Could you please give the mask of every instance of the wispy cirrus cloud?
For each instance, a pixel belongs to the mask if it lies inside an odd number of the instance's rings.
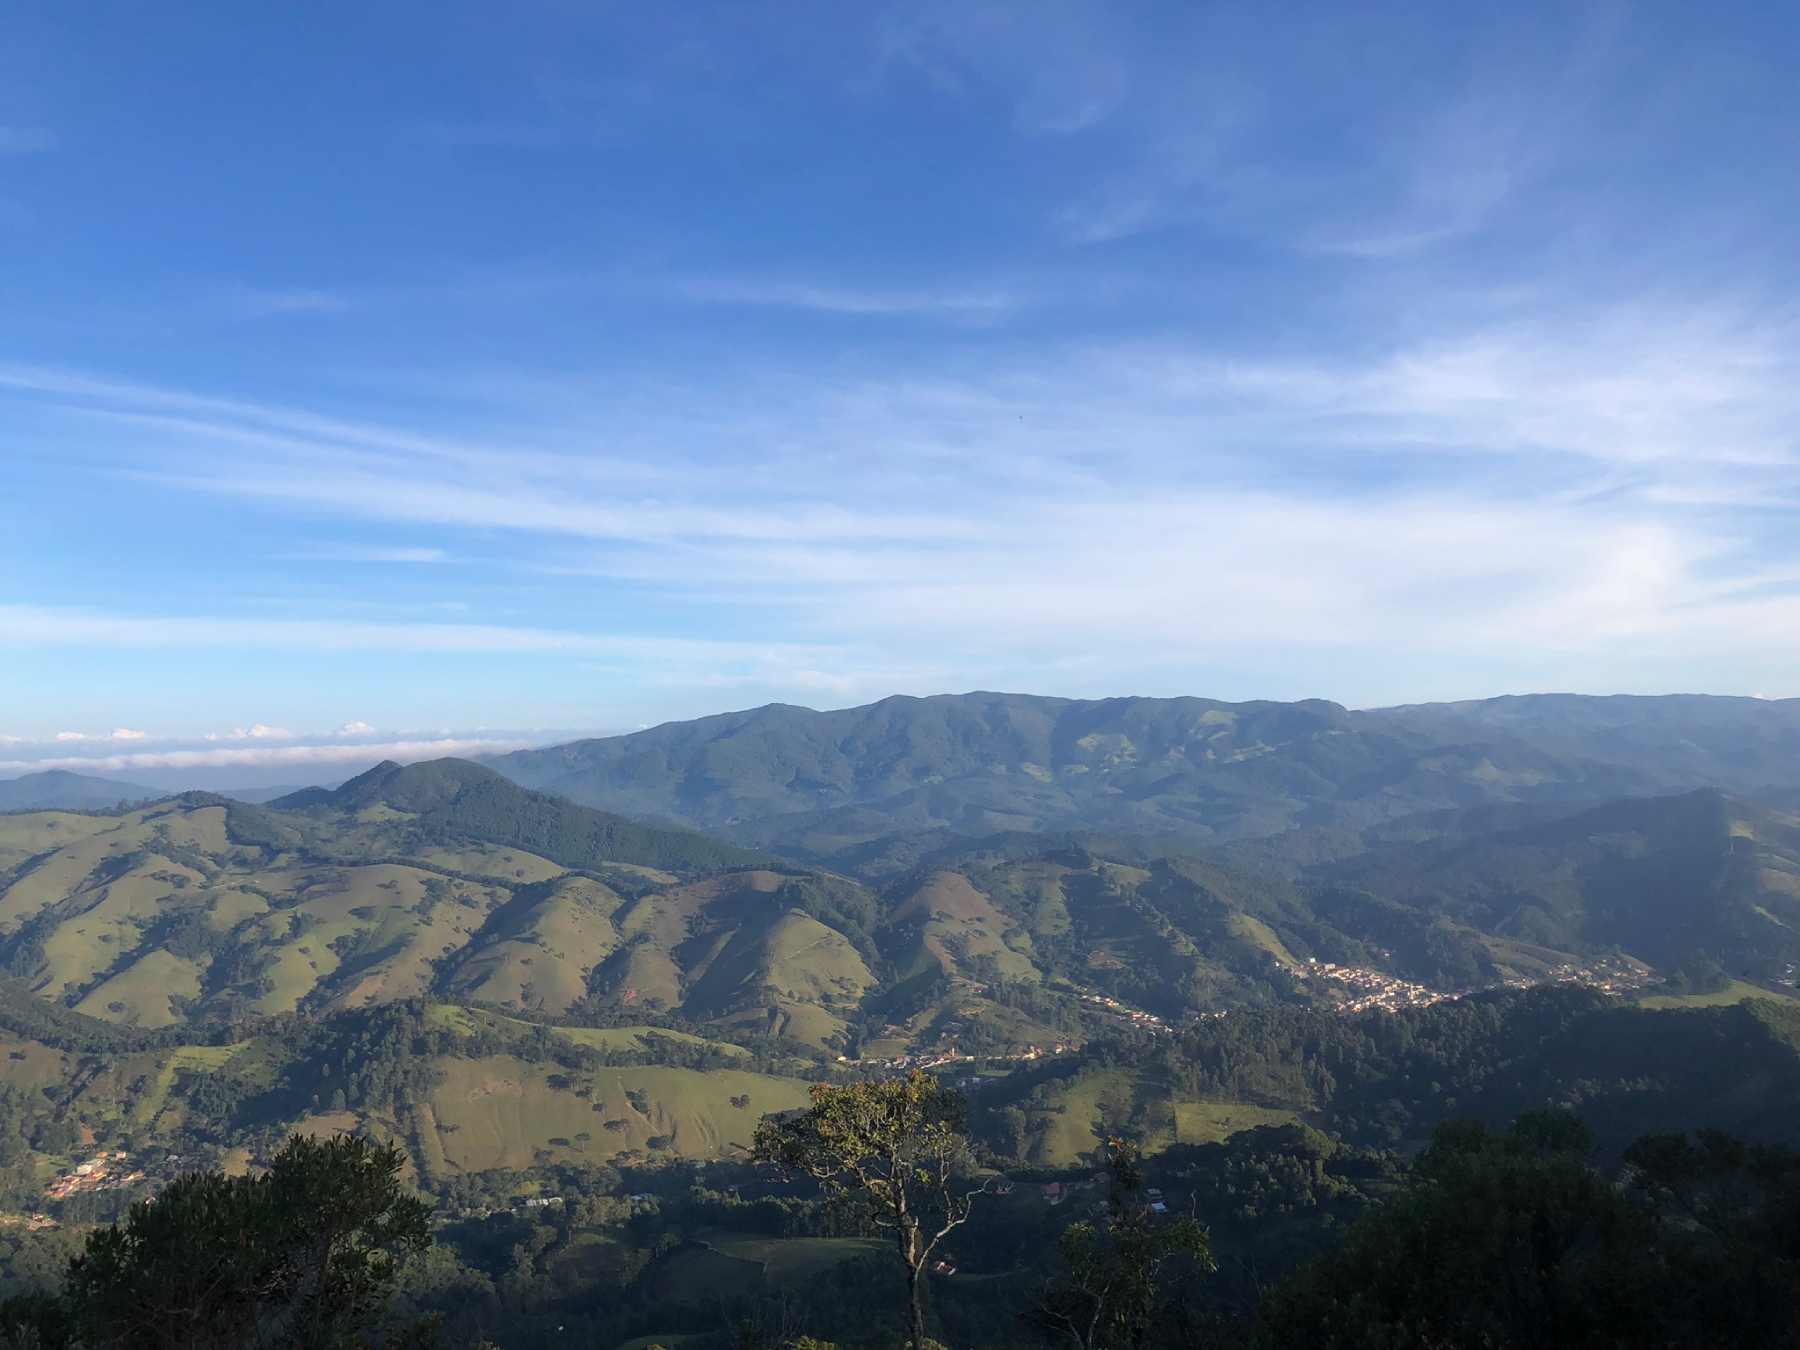
[[[1058,661],[1089,635],[1192,662],[1227,648],[1346,646],[1475,652],[1536,642],[1544,651],[1672,653],[1696,634],[1762,668],[1794,657],[1781,504],[1794,481],[1800,345],[1783,314],[1673,297],[1494,317],[1335,357],[1231,353],[1168,339],[1072,345],[963,370],[953,352],[939,365],[813,385],[778,376],[713,386],[675,413],[636,409],[606,425],[609,435],[647,444],[726,426],[747,470],[622,490],[572,455],[528,454],[408,430],[70,376],[27,379],[38,396],[128,419],[149,437],[137,452],[118,439],[115,471],[330,518],[517,535],[510,565],[576,588],[585,580],[694,615],[757,612],[782,640],[768,644],[612,634],[536,625],[153,617],[16,607],[0,610],[0,639],[43,644],[570,655],[603,663],[655,662],[661,681],[713,687],[866,688],[909,667],[895,655],[955,638],[937,669],[985,669],[1027,650]],[[346,547],[347,558],[430,561],[428,553],[377,544]],[[1719,514],[1757,491],[1764,524]],[[1176,613],[1205,613],[1205,624],[1170,631]]]
[[[903,68],[923,74],[943,91],[967,99],[996,90],[1003,91],[1014,127],[1029,135],[1068,136],[1104,125],[1131,96],[1135,78],[1143,74],[1126,25],[1107,6],[1076,1],[1020,7],[923,2],[883,12],[873,34],[875,69],[868,81],[877,85],[892,69]]]
[[[1015,291],[987,288],[870,289],[798,282],[713,278],[680,281],[674,289],[683,297],[701,303],[732,306],[780,308],[850,316],[900,316],[923,315],[978,321],[995,320],[1025,307],[1030,299]]]
[[[394,651],[414,653],[566,653],[580,656],[692,662],[817,656],[830,648],[808,644],[717,641],[695,638],[622,635],[485,624],[386,623],[321,619],[275,619],[128,615],[61,608],[0,605],[0,641],[21,646],[228,648],[327,651]]]
[[[451,561],[451,555],[443,548],[429,547],[332,545],[316,547],[278,555],[284,561],[388,564],[437,564]]]
[[[942,72],[980,72],[944,83],[966,99],[971,85],[996,87],[1012,100],[1022,123],[1105,136],[1105,167],[1085,177],[1050,214],[1050,227],[1067,242],[1091,247],[1173,229],[1255,241],[1257,247],[1388,263],[1482,234],[1521,209],[1566,153],[1585,154],[1611,129],[1594,125],[1595,104],[1618,64],[1620,20],[1605,6],[1574,6],[1534,22],[1529,39],[1517,35],[1439,70],[1423,70],[1404,56],[1416,36],[1379,7],[1356,12],[1272,15],[1252,5],[1189,7],[1155,34],[1118,23],[1099,5],[1053,6],[1062,18],[1001,43],[983,10],[957,6],[925,26],[903,23],[903,53]],[[1372,88],[1391,76],[1391,88],[1371,98]]]
[[[59,148],[60,138],[51,130],[45,127],[0,125],[0,155],[24,155],[48,153]]]
[[[353,308],[353,302],[349,296],[339,291],[317,288],[243,288],[232,293],[229,303],[235,311],[247,317],[276,317],[283,316],[341,314]]]
[[[350,745],[298,745],[173,749],[81,756],[52,756],[36,759],[0,760],[0,772],[35,772],[54,769],[103,774],[143,771],[187,771],[208,769],[331,768],[342,765],[362,765],[383,759],[411,762],[426,759],[502,753],[533,743],[520,738],[446,737],[442,738],[367,742]]]
[[[26,725],[343,726],[399,725],[419,701],[461,726],[491,699],[532,701],[547,721],[625,697],[638,715],[700,711],[720,701],[1049,682],[1267,693],[1357,677],[1344,696],[1648,681],[1785,689],[1800,541],[1800,312],[1794,309],[1793,184],[1778,139],[1792,95],[1765,57],[1787,33],[1761,6],[1728,6],[1702,24],[1604,1],[1419,20],[1415,6],[1156,5],[1129,17],[1097,0],[1015,6],[929,1],[779,19],[590,8],[449,26],[437,51],[473,75],[418,89],[399,126],[379,80],[345,81],[342,126],[275,108],[266,145],[220,146],[219,192],[184,200],[180,134],[142,136],[145,203],[177,228],[143,237],[111,218],[63,221],[58,160],[15,165],[19,217],[113,249],[117,270],[30,268],[0,324],[15,352],[83,353],[90,370],[0,364],[0,451],[22,508],[0,534],[2,696]],[[283,210],[282,266],[193,277],[184,241],[228,237]],[[114,706],[64,653],[128,652],[153,703]],[[179,88],[135,112],[187,121]],[[44,117],[23,91],[8,124]]]
[[[405,128],[394,138],[400,146],[414,148],[490,150],[550,150],[603,139],[593,134],[581,137],[568,127],[543,123],[469,121],[465,122],[428,122]]]

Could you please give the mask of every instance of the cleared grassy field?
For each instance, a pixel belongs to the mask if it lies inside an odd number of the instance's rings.
[[[1767,999],[1795,1001],[1795,995],[1788,993],[1782,993],[1733,979],[1725,989],[1709,993],[1682,995],[1657,995],[1641,999],[1639,1006],[1652,1009],[1668,1009],[1713,1007],[1734,1005],[1750,999]]]
[[[843,1263],[868,1255],[892,1253],[892,1246],[878,1239],[770,1238],[720,1232],[701,1235],[696,1245],[672,1255],[657,1273],[657,1285],[669,1298],[691,1300],[696,1289],[753,1295],[764,1290],[792,1286],[817,1277]]]
[[[133,1106],[131,1115],[132,1123],[139,1126],[152,1124],[164,1109],[178,1073],[185,1070],[209,1072],[222,1067],[249,1047],[249,1041],[223,1046],[183,1046],[172,1049],[162,1057],[149,1087]]]
[[[1070,1167],[1100,1147],[1103,1135],[1115,1129],[1137,1140],[1147,1153],[1155,1153],[1176,1143],[1195,1144],[1218,1142],[1251,1127],[1294,1123],[1300,1118],[1295,1112],[1221,1100],[1172,1101],[1166,1084],[1150,1076],[1123,1069],[1085,1075],[1065,1085],[1050,1102],[1049,1109],[1030,1112],[1025,1156],[1035,1166]]]
[[[576,1043],[600,1049],[636,1052],[654,1049],[654,1041],[661,1040],[687,1046],[709,1048],[732,1057],[747,1058],[751,1053],[742,1047],[727,1042],[709,1039],[676,1030],[644,1026],[606,1028],[554,1028],[555,1034]]]
[[[0,815],[0,873],[5,873],[30,859],[117,826],[117,820],[57,811],[45,811],[22,814]]]
[[[656,1271],[653,1286],[661,1297],[672,1302],[691,1301],[697,1290],[704,1290],[715,1296],[754,1296],[764,1285],[763,1267],[759,1261],[736,1258],[709,1247],[695,1246],[673,1253]]]
[[[478,1002],[505,1004],[560,1013],[586,994],[591,972],[617,948],[619,938],[611,918],[622,902],[609,888],[586,877],[565,877],[521,913],[514,905],[499,912],[479,933],[446,992]]]
[[[1103,1134],[1116,1127],[1136,1136],[1146,1152],[1156,1152],[1175,1142],[1176,1130],[1166,1085],[1124,1069],[1084,1075],[1068,1084],[1054,1099],[1050,1110],[1032,1113],[1027,1156],[1031,1164],[1060,1167],[1072,1166],[1100,1146]]]
[[[275,988],[257,1001],[258,1011],[274,1014],[288,1011],[320,985],[330,988],[329,1008],[356,1007],[383,1000],[418,995],[431,985],[434,961],[466,941],[488,911],[507,897],[496,887],[462,883],[460,891],[472,908],[450,899],[430,900],[426,887],[441,880],[434,872],[400,865],[375,865],[266,872],[263,884],[276,893],[300,897],[297,905],[254,921],[253,933],[276,959],[268,974]]]
[[[759,1264],[766,1280],[773,1284],[789,1284],[813,1278],[846,1261],[869,1255],[892,1254],[892,1245],[877,1238],[799,1238],[783,1239],[722,1233],[706,1235],[707,1244],[727,1256]]]
[[[1260,920],[1247,914],[1232,915],[1230,925],[1234,934],[1270,953],[1281,965],[1290,970],[1299,970],[1301,964],[1270,928]]]
[[[551,1027],[552,1033],[571,1042],[600,1050],[638,1052],[653,1050],[655,1041],[660,1040],[684,1046],[709,1048],[732,1057],[748,1057],[750,1052],[740,1046],[676,1030],[644,1025],[605,1028]],[[425,1012],[426,1026],[470,1035],[486,1026],[498,1029],[529,1030],[537,1024],[484,1009],[473,1009],[451,1004],[431,1004]]]
[[[451,871],[499,878],[510,882],[531,883],[542,882],[563,874],[566,869],[535,854],[485,843],[471,843],[458,848],[433,847],[417,850],[414,855],[422,862]]]
[[[200,992],[199,973],[194,964],[161,949],[151,951],[88,993],[77,1006],[77,1010],[90,1016],[147,1028],[170,1026],[182,1020],[170,1001],[172,996],[194,999]]]
[[[83,909],[57,926],[44,942],[42,967],[33,988],[49,997],[85,987],[136,947],[144,930],[159,916],[174,888],[203,880],[197,872],[153,859],[129,873],[79,894]]]
[[[660,1067],[602,1069],[590,1075],[571,1073],[552,1064],[530,1064],[510,1055],[475,1059],[445,1058],[436,1062],[446,1076],[430,1097],[446,1168],[455,1171],[524,1167],[545,1158],[608,1160],[622,1153],[649,1158],[713,1158],[747,1150],[762,1114],[805,1105],[809,1085],[803,1081],[732,1070],[699,1071]]]
[[[1240,1103],[1218,1101],[1176,1102],[1174,1108],[1177,1141],[1184,1144],[1202,1144],[1220,1142],[1241,1131],[1261,1126],[1291,1124],[1300,1119],[1293,1111],[1271,1109]]]
[[[982,956],[992,960],[1001,974],[1007,978],[1036,982],[1041,975],[1029,956],[1008,946],[1001,938],[1015,923],[995,907],[992,901],[959,873],[945,871],[934,874],[895,912],[894,921],[918,925],[918,952],[899,962],[901,968],[915,974],[929,963],[948,974],[962,973],[964,965]]]

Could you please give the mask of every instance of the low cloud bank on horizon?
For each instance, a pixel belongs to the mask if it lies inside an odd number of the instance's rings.
[[[407,762],[447,757],[470,758],[578,738],[582,733],[570,730],[500,731],[383,732],[364,724],[321,734],[281,732],[279,736],[256,737],[244,732],[189,738],[144,735],[128,749],[108,748],[109,736],[80,737],[82,748],[75,752],[67,735],[45,740],[0,735],[0,778],[58,770],[129,780],[133,774],[145,774],[153,787],[184,781],[183,775],[201,773],[207,782],[227,781],[232,770],[257,770],[253,787],[270,775],[259,771],[292,769],[304,777],[336,777],[383,760]]]

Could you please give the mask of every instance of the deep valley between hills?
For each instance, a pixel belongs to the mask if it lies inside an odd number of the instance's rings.
[[[199,792],[104,806],[106,789],[59,780],[0,817],[0,1163],[8,1287],[25,1287],[36,1253],[194,1166],[262,1164],[290,1134],[352,1130],[399,1146],[463,1267],[407,1295],[462,1330],[533,1346],[573,1318],[599,1341],[712,1345],[721,1288],[745,1317],[824,1279],[846,1299],[881,1267],[861,1228],[774,1187],[745,1161],[763,1117],[804,1107],[813,1083],[850,1084],[923,1066],[967,1098],[976,1160],[1012,1181],[943,1289],[940,1315],[957,1345],[998,1344],[977,1283],[1022,1272],[1059,1223],[1049,1186],[1081,1186],[1109,1136],[1135,1139],[1164,1190],[1212,1207],[1213,1242],[1246,1263],[1217,1281],[1215,1315],[1244,1311],[1262,1275],[1284,1272],[1385,1195],[1440,1122],[1469,1116],[1496,1127],[1543,1107],[1577,1110],[1609,1158],[1649,1131],[1717,1127],[1772,1144],[1794,1141],[1800,1103],[1800,705],[1759,700],[1542,698],[1354,713],[1332,705],[965,695],[825,713],[775,707],[499,758],[392,765],[259,804]]]

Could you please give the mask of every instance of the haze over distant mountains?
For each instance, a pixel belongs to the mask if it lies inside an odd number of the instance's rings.
[[[1199,698],[1085,700],[973,692],[924,698],[895,697],[861,707],[822,712],[780,704],[480,759],[519,784],[636,818],[716,831],[746,845],[814,861],[858,862],[883,842],[905,837],[919,844],[1012,831],[1132,836],[1157,848],[1187,850],[1293,831],[1355,830],[1413,814],[1491,804],[1582,803],[1711,787],[1775,804],[1800,800],[1800,699],[1531,695],[1356,711],[1326,701],[1229,703]],[[308,778],[227,784],[210,768],[190,782],[165,769],[146,782],[58,770],[0,781],[0,810],[94,808],[200,788],[252,802],[288,795]],[[369,763],[319,766],[314,783],[339,783],[373,766]]]
[[[1501,803],[1580,803],[1708,787],[1755,796],[1800,784],[1800,702],[1697,696],[1650,697],[1543,695],[1356,711],[1325,701],[1227,703],[1198,698],[1082,700],[973,692],[927,698],[898,697],[831,713],[778,705],[665,725],[637,733],[497,756],[484,761],[523,785],[624,814],[718,830],[749,844],[832,859],[896,834],[1084,831],[1141,836],[1188,848],[1308,827],[1354,830],[1415,813]]]
[[[187,788],[161,787],[62,770],[44,770],[0,781],[0,811],[74,810],[107,809],[124,802],[138,802],[167,797]],[[290,794],[300,789],[292,783],[270,787],[246,787],[220,791],[218,795],[256,804]]]
[[[47,770],[0,781],[0,811],[23,810],[109,808],[124,802],[144,800],[165,794],[147,786],[61,770]]]

